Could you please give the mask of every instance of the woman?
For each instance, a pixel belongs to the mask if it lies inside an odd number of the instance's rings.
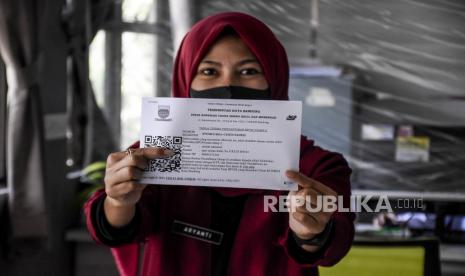
[[[317,275],[317,265],[329,266],[338,262],[349,250],[354,233],[352,213],[324,212],[310,213],[302,207],[290,213],[263,212],[264,195],[286,195],[282,191],[154,185],[143,185],[136,182],[148,159],[161,158],[171,155],[170,150],[153,148],[139,149],[137,143],[127,152],[112,153],[108,158],[104,191],[97,192],[85,205],[88,228],[94,239],[111,247],[121,275],[134,275],[140,273],[147,275]],[[288,61],[284,49],[268,27],[253,17],[242,13],[230,12],[210,16],[197,23],[183,40],[176,59],[173,74],[173,97],[242,98],[288,100]],[[341,155],[323,150],[302,136],[301,143],[300,172],[286,171],[286,176],[299,184],[298,195],[341,195],[347,198],[350,194],[350,169]],[[178,229],[189,224],[195,230],[202,229],[223,235],[221,240],[200,239]]]

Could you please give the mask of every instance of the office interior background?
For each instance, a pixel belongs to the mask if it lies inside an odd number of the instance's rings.
[[[81,207],[87,197],[101,186],[106,156],[112,151],[123,150],[138,139],[141,96],[169,96],[172,64],[179,43],[192,24],[205,16],[224,11],[243,11],[264,21],[284,44],[290,60],[290,99],[303,101],[303,133],[322,147],[343,153],[352,168],[352,194],[371,198],[367,203],[372,204],[381,196],[388,196],[395,213],[357,213],[355,242],[347,257],[334,267],[319,269],[322,275],[453,275],[465,275],[465,2],[460,0],[289,0],[228,0],[38,0],[34,1],[0,0],[0,275],[116,275],[116,268],[108,249],[93,243],[85,230]]]

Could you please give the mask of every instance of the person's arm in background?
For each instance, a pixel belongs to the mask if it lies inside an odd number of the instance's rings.
[[[302,208],[297,208],[296,212],[290,213],[290,226],[283,237],[280,242],[285,248],[288,256],[298,263],[304,266],[330,266],[336,264],[339,260],[343,258],[350,248],[353,240],[354,232],[354,225],[353,223],[355,216],[352,212],[332,212],[316,214],[306,214]],[[297,195],[310,195],[313,199],[316,194],[325,195],[338,195],[343,196],[344,203],[344,207],[349,207],[350,201],[350,180],[351,170],[342,155],[324,150],[318,147],[312,147],[311,151],[305,155],[301,162],[300,173],[292,172],[289,175],[291,180],[299,183],[300,189]],[[327,239],[324,244],[320,246],[306,245],[297,245],[294,235],[303,240],[308,240],[324,231],[329,231]],[[331,225],[328,230],[327,224],[331,220]]]
[[[140,219],[136,222],[136,214],[145,218],[151,218],[150,211],[139,203],[146,185],[139,183],[142,171],[146,167],[148,159],[164,158],[172,155],[171,151],[161,148],[145,148],[141,149],[130,149],[131,155],[126,152],[118,152],[110,154],[107,160],[107,165],[105,179],[105,190],[101,190],[95,193],[87,202],[84,208],[86,215],[88,229],[94,239],[99,242],[111,246],[117,245],[122,242],[129,242],[137,230],[148,230],[149,226],[140,226],[139,224],[145,224],[150,223],[150,219]]]

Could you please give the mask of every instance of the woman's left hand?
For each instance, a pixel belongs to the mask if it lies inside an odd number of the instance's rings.
[[[294,171],[287,171],[286,176],[292,181],[298,184],[299,191],[289,191],[289,201],[291,206],[289,208],[289,225],[291,229],[300,239],[307,240],[312,238],[324,231],[327,223],[329,222],[334,211],[330,210],[323,210],[325,200],[322,198],[320,199],[322,203],[317,206],[317,197],[322,196],[332,196],[337,197],[337,193],[327,186],[304,175],[304,174]],[[307,202],[300,202],[297,205],[297,199],[306,199],[308,195],[312,208],[317,210],[311,212],[306,208]],[[313,252],[318,250],[319,246],[303,245],[302,248],[307,251]],[[291,196],[297,196],[293,200]]]

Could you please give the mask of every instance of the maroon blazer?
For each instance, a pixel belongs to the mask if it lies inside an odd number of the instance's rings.
[[[201,276],[210,275],[211,248],[212,244],[173,233],[172,228],[173,221],[177,220],[208,228],[210,224],[211,194],[208,187],[197,187],[150,185],[144,191],[140,201],[137,205],[141,217],[137,238],[132,243],[111,248],[112,252],[121,275],[137,275],[138,266],[142,268],[142,275],[178,275]],[[293,256],[286,241],[291,238],[287,213],[264,212],[263,195],[284,195],[288,192],[276,191],[251,192],[247,198],[229,260],[228,275],[296,275],[318,275],[317,266],[330,266],[335,264],[349,251],[354,235],[354,213],[334,213],[332,230],[327,245],[317,253],[308,254],[308,259],[302,260]],[[302,137],[301,144],[300,172],[330,187],[345,198],[345,202],[349,202],[351,170],[341,155],[321,149]],[[101,189],[89,199],[84,208],[87,219],[87,226],[91,235],[97,242],[102,243],[97,236],[91,217],[91,207],[106,194]],[[144,261],[138,265],[139,256]]]

